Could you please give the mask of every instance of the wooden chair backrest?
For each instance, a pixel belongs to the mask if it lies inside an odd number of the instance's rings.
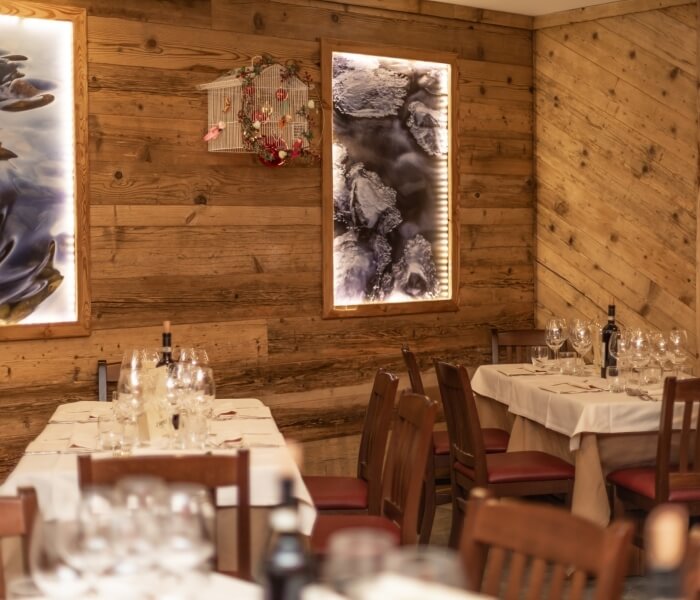
[[[379,369],[375,377],[365,416],[358,457],[357,477],[366,481],[368,486],[368,504],[369,514],[378,515],[381,510],[382,474],[393,409],[399,380],[395,375],[383,369]]]
[[[400,396],[388,451],[383,481],[382,500],[382,515],[397,523],[401,530],[401,543],[406,544],[416,544],[421,493],[432,437],[432,433],[436,415],[437,404],[425,396],[405,390]]]
[[[450,453],[453,461],[457,461],[466,467],[474,470],[476,483],[480,485],[486,485],[487,477],[485,451],[479,418],[473,393],[467,371],[463,366],[458,366],[442,361],[434,360],[450,443]]]
[[[407,369],[412,391],[417,394],[425,395],[425,392],[420,371],[417,360],[414,353],[409,349],[408,345],[404,344],[401,349],[404,361]]]
[[[700,428],[700,378],[679,380],[675,377],[670,377],[665,380],[661,409],[660,428],[657,450],[656,502],[664,502],[668,500],[670,492],[677,490],[700,488],[700,440],[696,433]],[[674,412],[677,404],[683,404],[683,414],[679,438],[679,464],[671,470],[672,439],[674,432]]]
[[[31,534],[38,509],[37,497],[34,488],[19,488],[17,497],[0,497],[0,538],[20,536],[22,539],[23,563],[24,571],[28,572],[29,563],[28,556]],[[2,556],[2,544],[0,544],[0,599],[4,599],[6,595],[6,588]]]
[[[583,598],[588,577],[596,578],[592,600],[616,600],[621,596],[633,531],[632,523],[620,521],[604,528],[563,509],[540,504],[495,500],[482,488],[476,488],[468,502],[460,546],[460,550],[469,589],[506,600],[514,600],[523,597],[529,600],[566,598],[576,600]]]
[[[139,456],[93,459],[92,455],[79,455],[78,460],[78,471],[80,488],[90,485],[112,486],[124,477],[143,475],[158,477],[168,483],[192,483],[201,485],[209,489],[214,500],[216,487],[237,486],[238,495],[237,518],[238,576],[251,579],[251,556],[249,451],[241,448],[236,455],[225,455]]]
[[[690,530],[687,543],[686,556],[684,562],[684,597],[688,600],[700,600],[700,525],[696,524]]]
[[[107,363],[107,360],[100,359],[98,362],[97,376],[98,374],[98,401],[108,401],[109,399],[108,390],[109,384],[116,384],[119,378],[121,363]]]
[[[544,329],[511,330],[499,331],[496,329],[491,329],[492,363],[497,364],[501,362],[501,355],[504,355],[506,363],[517,363],[530,362],[530,346],[546,345]]]

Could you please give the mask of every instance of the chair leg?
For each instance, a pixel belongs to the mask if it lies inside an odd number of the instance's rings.
[[[430,457],[428,470],[424,484],[423,499],[423,505],[421,514],[419,544],[429,544],[436,510],[435,485],[434,467],[432,457]]]
[[[464,502],[460,495],[461,490],[455,484],[453,479],[452,488],[452,517],[450,535],[448,544],[450,548],[458,549],[464,516],[462,507]]]

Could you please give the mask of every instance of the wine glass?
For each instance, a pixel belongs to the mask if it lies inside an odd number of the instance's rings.
[[[206,435],[208,436],[210,429],[210,420],[213,414],[215,395],[215,383],[212,369],[207,367],[195,367],[193,374],[191,405],[191,410],[198,415],[202,415],[205,420]]]
[[[674,367],[674,375],[677,376],[685,363],[687,359],[687,351],[686,353],[688,337],[685,329],[675,327],[669,331],[668,338],[670,349],[669,358]]]
[[[180,349],[179,361],[191,363],[191,364],[201,366],[207,366],[209,363],[209,358],[205,349],[199,348],[189,347]]]
[[[65,537],[75,535],[75,523],[56,521],[45,521],[38,515],[32,531],[29,556],[31,575],[38,588],[49,598],[60,600],[71,600],[82,597],[87,593],[90,587],[90,582],[82,575],[80,571],[69,563],[61,550],[66,544]]]
[[[569,332],[566,319],[558,317],[548,319],[545,331],[545,338],[547,346],[553,351],[555,360],[558,361],[558,357],[559,351],[568,338]]]
[[[156,557],[157,564],[166,577],[164,586],[172,585],[174,590],[179,589],[182,584],[184,576],[200,571],[207,566],[214,553],[215,511],[208,490],[199,484],[182,483],[169,486],[164,508],[161,515],[159,541]]]
[[[133,432],[134,438],[133,443],[138,446],[142,446],[146,443],[140,439],[138,423],[139,417],[144,414],[145,410],[146,399],[152,380],[144,369],[138,368],[121,369],[117,385],[117,402],[114,408],[116,416],[122,421],[126,434],[128,430]]]
[[[669,359],[670,346],[668,336],[661,332],[656,332],[650,335],[650,349],[651,355],[661,368],[663,373],[666,363]]]
[[[651,347],[648,333],[638,327],[630,332],[630,351],[629,356],[632,367],[638,370],[644,367],[649,363],[650,357],[650,351]]]
[[[593,340],[591,325],[589,321],[582,319],[574,319],[572,323],[570,337],[571,342],[574,348],[579,355],[583,364],[585,365],[584,357],[590,350],[592,346]]]

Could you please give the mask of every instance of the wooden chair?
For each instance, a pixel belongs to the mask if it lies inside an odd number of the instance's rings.
[[[437,406],[435,402],[424,396],[404,391],[399,401],[382,481],[381,515],[322,514],[317,517],[311,536],[311,551],[319,557],[325,554],[329,538],[337,531],[349,528],[365,527],[388,531],[399,544],[411,544],[416,542],[420,497]]]
[[[366,412],[359,450],[356,477],[340,476],[305,476],[304,481],[316,508],[322,512],[352,512],[379,515],[381,511],[381,500],[382,488],[381,479],[395,398],[399,380],[396,376],[380,368],[375,377]]]
[[[19,488],[17,497],[0,497],[0,538],[22,536],[23,563],[24,572],[28,572],[29,564],[28,556],[32,530],[38,510],[37,498],[34,488]],[[0,543],[0,599],[4,599],[6,595],[6,588],[2,556],[2,546]]]
[[[610,473],[607,478],[614,490],[613,509],[618,516],[628,510],[637,510],[648,512],[658,504],[666,502],[683,502],[691,516],[700,515],[700,441],[696,433],[700,424],[700,378],[677,380],[674,376],[665,380],[662,400],[656,463],[652,466],[626,468]],[[674,412],[678,404],[683,405],[681,430],[674,433]],[[672,459],[673,438],[677,439],[679,446],[678,462]],[[697,414],[693,420],[694,410]]]
[[[574,476],[574,467],[561,459],[543,452],[535,451],[504,452],[487,454],[483,435],[470,382],[465,368],[436,360],[435,364],[450,440],[450,445],[453,509],[450,545],[455,547],[458,541],[463,514],[463,505],[473,487],[485,487],[497,496],[532,496],[563,493],[570,502]]]
[[[684,596],[687,600],[700,600],[700,525],[694,525],[691,529],[688,537],[686,555],[684,562],[683,574]]]
[[[121,367],[120,363],[107,363],[107,360],[100,359],[98,362],[98,367],[97,371],[98,377],[98,401],[107,401],[110,399],[108,395],[108,388],[109,384],[116,384],[118,381]]]
[[[527,590],[525,597],[532,600],[546,597],[552,599],[566,598],[576,600],[583,598],[587,579],[592,576],[595,580],[593,596],[585,595],[595,600],[615,600],[621,597],[633,529],[632,523],[617,521],[606,529],[557,507],[512,501],[499,501],[489,497],[485,489],[475,489],[468,503],[460,547],[468,589],[506,600],[521,598],[522,590]],[[547,577],[547,567],[551,568],[551,578]],[[506,578],[504,565],[508,565]]]
[[[492,364],[497,364],[501,362],[500,357],[505,354],[505,363],[519,363],[530,362],[530,346],[546,345],[544,329],[510,330],[499,331],[496,329],[491,329]]]
[[[246,579],[251,579],[251,519],[250,502],[249,451],[241,448],[236,455],[223,455],[141,456],[95,459],[90,455],[79,455],[78,460],[79,485],[81,489],[88,485],[98,485],[111,486],[123,477],[139,475],[155,476],[169,483],[193,483],[201,485],[209,489],[215,502],[215,491],[217,487],[234,486],[238,487],[237,522],[238,570],[234,575]]]
[[[421,544],[428,544],[430,540],[436,507],[451,502],[450,465],[450,447],[448,430],[433,431],[432,448],[428,460],[424,490],[424,497],[423,508],[420,523],[420,536],[419,540]],[[415,355],[405,343],[401,350],[407,369],[413,393],[424,394],[424,387]],[[509,440],[508,432],[495,428],[484,428],[483,433],[486,452],[506,452]]]

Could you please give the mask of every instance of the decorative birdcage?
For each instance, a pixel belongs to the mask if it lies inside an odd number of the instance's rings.
[[[253,60],[251,66],[239,68],[209,83],[203,84],[198,87],[208,92],[208,109],[210,129],[204,139],[208,141],[208,150],[215,152],[255,153],[263,163],[269,166],[280,166],[290,159],[302,155],[308,151],[311,134],[309,118],[310,112],[314,107],[313,101],[309,101],[309,79],[303,80],[298,76],[298,65],[292,62],[282,65],[265,56]]]

